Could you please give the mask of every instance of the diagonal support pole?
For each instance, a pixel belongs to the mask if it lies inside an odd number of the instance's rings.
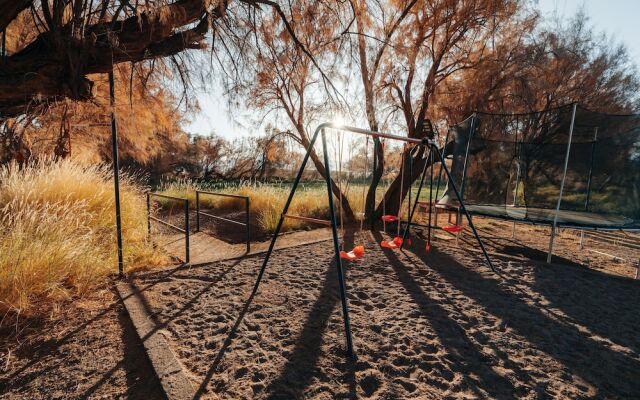
[[[442,155],[434,143],[429,142],[428,144],[432,150],[432,151],[436,152],[447,177],[448,181],[452,188],[460,205],[461,210],[465,215],[467,219],[469,225],[476,239],[479,244],[488,264],[493,272],[500,275],[496,270],[493,265],[482,241],[473,223],[470,215],[464,203],[452,177],[448,168],[445,163],[444,159]]]
[[[282,228],[283,223],[293,198],[303,174],[311,153],[316,141],[319,131],[319,129],[317,129],[311,140],[293,184],[292,188],[284,207],[267,251],[262,265],[252,291],[251,297],[255,296],[260,284],[276,242]]]
[[[324,157],[324,161],[326,174],[326,180],[329,206],[332,232],[338,278],[342,308],[347,347],[347,354],[351,357],[354,355],[348,305],[343,267],[340,255],[340,251],[336,216],[333,198],[332,186],[329,161],[324,128],[321,133]]]

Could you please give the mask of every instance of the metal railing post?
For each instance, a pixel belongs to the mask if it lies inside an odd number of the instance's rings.
[[[189,227],[189,204],[188,199],[184,199],[185,205],[185,263],[189,264],[190,260],[190,251],[189,234],[190,236]]]
[[[113,70],[108,73],[110,99],[111,114],[112,156],[114,180],[115,209],[117,250],[118,266],[118,270],[120,277],[124,276],[123,243],[121,213],[120,186],[119,179],[119,164],[118,141],[118,135],[115,110],[115,84]]]
[[[147,191],[146,195],[147,211],[147,240],[150,241],[151,239],[151,204],[150,195]]]
[[[245,221],[246,227],[245,225],[246,231],[246,252],[250,254],[250,205],[250,201],[249,197],[247,197],[245,203]]]
[[[200,206],[199,195],[199,191],[196,190],[196,232],[200,232]]]

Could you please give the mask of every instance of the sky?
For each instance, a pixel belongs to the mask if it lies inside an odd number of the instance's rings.
[[[597,32],[603,32],[618,42],[623,42],[627,47],[632,59],[640,68],[640,23],[638,19],[640,15],[640,0],[538,0],[538,6],[544,17],[570,18],[583,6],[590,19],[591,24]],[[199,93],[198,98],[202,111],[190,123],[185,126],[186,131],[194,134],[207,135],[213,132],[230,139],[263,132],[252,132],[252,128],[233,120],[230,116],[222,88],[216,82],[212,84],[208,91]]]

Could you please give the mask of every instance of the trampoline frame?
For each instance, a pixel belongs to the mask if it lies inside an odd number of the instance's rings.
[[[545,225],[550,225],[551,230],[546,262],[550,264],[552,260],[554,244],[557,229],[561,227],[574,229],[587,230],[614,231],[622,231],[633,232],[640,231],[640,228],[610,227],[595,225],[591,226],[587,225],[569,224],[560,222],[559,218],[562,211],[561,209],[570,156],[578,103],[572,103],[571,119],[564,158],[563,171],[558,196],[556,203],[555,209],[548,209],[554,212],[552,219],[548,222],[514,218],[507,215],[495,215],[475,210],[473,210],[473,206],[469,206],[471,214],[500,219],[514,221],[512,237],[515,237],[515,225],[517,222],[521,223]],[[594,156],[598,134],[598,128],[596,125],[592,142],[590,166],[587,183],[587,190],[585,202],[585,212],[589,214],[589,209],[592,185],[593,166]],[[464,158],[461,186],[463,190],[461,194],[464,201],[464,190],[467,177],[466,171],[468,166],[469,156],[469,148],[474,135],[475,121],[478,113],[474,113],[471,117],[470,130]],[[520,151],[517,152],[518,168],[516,179],[516,188],[518,187],[520,178]],[[515,193],[513,206],[516,206],[517,198],[517,192]],[[522,145],[522,142],[518,142],[516,137],[516,145]],[[449,205],[449,207],[458,208],[457,206]],[[520,114],[512,114],[517,116]]]

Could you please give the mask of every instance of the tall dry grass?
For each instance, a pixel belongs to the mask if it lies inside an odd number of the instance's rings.
[[[167,195],[188,199],[192,210],[195,206],[195,190],[209,190],[214,192],[246,196],[250,197],[251,209],[258,216],[261,228],[270,233],[274,232],[284,205],[291,189],[291,183],[275,183],[243,182],[239,184],[229,184],[211,189],[207,184],[201,184],[187,180],[163,183],[157,191]],[[329,218],[329,210],[325,182],[304,182],[299,186],[288,213],[317,218]],[[352,209],[358,218],[362,216],[368,182],[351,182],[343,184],[344,192],[348,199]],[[236,199],[215,196],[201,195],[200,201],[201,207],[225,211],[244,211],[244,203]],[[283,226],[284,231],[303,228],[307,225],[304,221],[286,219]],[[380,185],[377,190],[377,198],[381,199],[386,191],[388,186]],[[407,210],[407,200],[404,201],[401,214],[406,216]],[[421,199],[428,200],[428,191],[423,189]],[[417,187],[413,187],[412,199],[416,195]],[[339,203],[336,198],[336,209],[340,212]],[[159,198],[155,200],[161,203],[166,200]]]
[[[230,184],[219,186],[212,190],[208,185],[186,180],[180,180],[163,183],[157,191],[167,195],[188,199],[191,209],[195,209],[196,190],[208,190],[214,192],[246,196],[250,197],[251,211],[257,215],[261,227],[265,232],[274,233],[285,203],[291,189],[291,183],[265,183],[249,181],[236,184]],[[298,187],[288,213],[315,218],[329,218],[329,210],[326,187],[324,182],[304,182]],[[365,196],[368,189],[368,182],[343,182],[343,190],[357,218],[361,218],[364,208]],[[200,201],[201,207],[224,211],[244,211],[244,202],[236,199],[216,196],[201,195]],[[283,231],[287,231],[304,228],[311,225],[303,221],[286,219],[283,225]],[[378,187],[376,196],[378,200],[382,198],[388,187],[383,184]],[[405,219],[408,211],[407,207],[408,202],[405,197],[400,213]],[[421,200],[428,201],[428,188],[422,190]],[[413,185],[412,194],[412,201],[417,194],[417,185]],[[156,201],[168,205],[168,201],[157,197]],[[336,212],[340,212],[339,203],[336,198]]]
[[[117,265],[116,252],[113,181],[110,168],[97,166],[84,166],[68,161],[54,163],[43,161],[20,168],[14,165],[0,167],[0,311],[27,315],[40,314],[57,302],[86,292],[97,285],[103,284],[107,275],[114,273]],[[122,213],[125,261],[128,269],[164,262],[164,258],[153,249],[146,237],[146,206],[142,190],[131,177],[124,175],[121,179]]]
[[[290,184],[267,184],[256,182],[246,182],[234,185],[227,185],[210,191],[250,197],[251,211],[256,214],[262,229],[270,233],[274,232],[283,208],[290,191]],[[289,209],[289,213],[318,218],[327,218],[329,214],[325,186],[315,185],[303,186],[299,188]],[[195,207],[195,190],[209,190],[208,186],[189,181],[177,181],[162,185],[159,191],[165,194],[188,199],[191,207]],[[200,201],[201,207],[225,211],[239,211],[244,210],[244,202],[237,199],[214,196],[202,195]],[[284,231],[299,229],[307,225],[302,221],[287,219],[282,226]]]

